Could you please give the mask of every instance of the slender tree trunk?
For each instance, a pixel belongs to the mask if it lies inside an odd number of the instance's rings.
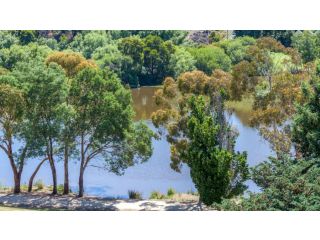
[[[10,163],[10,165],[12,169],[14,177],[14,188],[13,193],[16,194],[20,193],[21,192],[20,183],[21,178],[21,174],[19,174],[18,170],[14,161],[12,151],[12,145],[11,138],[8,142],[8,149],[7,153]]]
[[[85,158],[84,141],[84,137],[82,134],[81,139],[81,159],[80,163],[79,180],[79,188],[78,197],[83,197],[84,191],[84,179],[85,163]]]
[[[56,169],[54,161],[51,157],[49,157],[49,161],[51,169],[52,175],[53,185],[53,189],[52,193],[53,195],[57,194],[57,178]]]
[[[69,151],[68,153],[68,148],[67,144],[65,144],[64,153],[64,190],[63,194],[69,194],[70,191],[69,186],[69,180],[68,161],[68,157]]]
[[[85,168],[84,170],[83,166],[80,167],[79,182],[79,190],[78,197],[83,197],[84,191],[84,181],[83,177]]]
[[[47,147],[47,156],[49,161],[52,174],[53,185],[53,189],[52,193],[53,195],[57,194],[57,177],[55,164],[53,156],[53,152],[52,139],[49,139],[49,145]]]
[[[20,184],[21,180],[21,175],[17,173],[14,173],[14,194],[17,194],[21,192],[21,188]]]
[[[28,192],[31,192],[32,190],[33,182],[36,175],[40,169],[43,163],[47,160],[49,159],[47,158],[44,159],[40,162],[31,176],[29,180],[28,188]]]

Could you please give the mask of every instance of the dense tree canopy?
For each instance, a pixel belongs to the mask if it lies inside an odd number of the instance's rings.
[[[211,74],[213,70],[217,69],[221,69],[225,71],[229,71],[231,67],[231,61],[229,57],[225,53],[223,49],[217,47],[211,46],[207,46],[209,47],[202,47],[193,49],[189,49],[196,62],[195,64],[197,68],[198,69],[206,73],[207,74]]]
[[[303,105],[298,105],[296,114],[293,119],[293,141],[297,144],[297,148],[300,153],[306,157],[316,157],[320,155],[320,79],[314,79],[309,86],[305,85],[303,91],[305,102]]]

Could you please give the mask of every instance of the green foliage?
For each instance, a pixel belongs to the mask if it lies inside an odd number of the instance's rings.
[[[132,35],[137,35],[143,38],[147,37],[148,35],[152,35],[157,36],[161,38],[165,41],[170,40],[175,44],[179,45],[179,44],[183,43],[184,40],[188,33],[187,31],[171,30],[139,30],[135,31],[127,31]]]
[[[121,52],[123,55],[122,69],[121,76],[122,81],[129,84],[133,86],[138,86],[139,84],[139,79],[142,75],[142,71],[143,59],[144,55],[143,54],[144,43],[143,42],[139,37],[135,36],[134,37],[130,37],[124,38],[118,43],[118,47]]]
[[[121,78],[125,82],[136,86],[140,84],[143,85],[156,85],[161,84],[165,77],[171,75],[172,69],[170,63],[171,57],[174,52],[174,47],[171,41],[164,41],[161,37],[153,35],[149,35],[143,39],[141,39],[138,37],[131,37],[125,38],[120,41],[118,45],[120,50],[125,57],[124,59],[123,57]]]
[[[267,37],[271,37],[281,42],[284,46],[288,47],[291,46],[291,39],[293,35],[296,31],[292,30],[235,30],[234,33],[236,37],[250,36],[251,37],[256,38]]]
[[[168,41],[164,41],[158,36],[149,35],[143,39],[144,44],[143,53],[144,58],[143,59],[143,68],[141,80],[141,83],[146,85],[155,84],[161,84],[165,77],[169,75],[170,77],[170,62],[171,56],[174,52],[174,48],[172,42]]]
[[[297,113],[294,115],[293,120],[292,132],[293,140],[296,144],[297,150],[304,156],[309,157],[311,156],[316,157],[320,156],[320,79],[314,79],[309,86],[304,84],[303,90],[303,94],[306,101],[304,104],[297,106]]]
[[[19,44],[19,40],[16,36],[12,34],[8,31],[0,31],[0,49],[6,48],[10,48],[12,45]]]
[[[174,54],[172,56],[170,60],[170,65],[172,69],[173,75],[176,78],[183,73],[186,72],[190,71],[195,70],[195,61],[191,54],[188,51],[181,47],[177,47]]]
[[[91,31],[87,33],[77,34],[73,40],[69,45],[71,49],[75,51],[80,52],[86,57],[84,58],[91,58],[93,53],[99,48],[103,47],[109,43],[110,43],[110,36],[104,31]]]
[[[30,43],[35,41],[37,37],[37,31],[33,30],[19,30],[17,31],[12,31],[12,33],[18,37],[22,45],[26,45]]]
[[[34,186],[38,189],[36,190],[40,190],[44,189],[44,184],[42,180],[37,180],[34,184]]]
[[[129,190],[128,193],[129,199],[140,200],[142,199],[142,193],[139,192],[134,190]]]
[[[34,61],[36,60],[43,61],[46,57],[51,51],[50,47],[45,46],[41,46],[37,44],[33,43],[30,44],[25,46],[15,45],[13,45],[9,48],[0,49],[0,66],[1,66],[7,69],[12,70],[17,63],[20,62],[25,62]]]
[[[80,147],[87,148],[85,159],[83,159],[85,166],[95,157],[99,156],[103,166],[107,169],[117,174],[122,174],[124,169],[137,163],[146,161],[151,155],[152,151],[151,142],[153,135],[152,131],[143,123],[133,124],[132,116],[133,118],[132,100],[130,91],[124,88],[116,75],[107,71],[103,72],[100,70],[92,68],[84,68],[76,77],[72,83],[70,93],[71,103],[76,112],[75,127],[76,135],[80,138],[84,138],[88,139],[86,143],[80,142]]]
[[[232,64],[236,64],[248,58],[248,56],[247,52],[248,46],[252,45],[255,43],[255,39],[250,37],[244,36],[246,37],[241,37],[231,40],[225,40],[218,43],[217,45],[223,49],[224,49],[225,53],[229,56],[232,62]]]
[[[193,56],[196,62],[195,65],[198,69],[204,72],[209,75],[216,69],[221,69],[225,71],[229,71],[231,67],[231,61],[229,57],[225,53],[223,49],[217,47],[211,46],[205,46],[207,47],[193,48],[189,49],[190,52]]]
[[[202,97],[192,97],[190,103],[191,111],[187,121],[187,135],[189,139],[188,147],[183,155],[187,159],[187,163],[190,168],[192,178],[200,195],[200,200],[204,202],[205,204],[210,205],[214,202],[220,202],[223,197],[231,197],[242,193],[246,188],[244,183],[248,177],[248,170],[246,160],[246,153],[235,153],[219,147],[218,136],[219,125],[209,112]]]
[[[122,66],[124,59],[123,55],[121,53],[118,48],[116,44],[108,44],[98,48],[93,52],[92,57],[94,59],[101,69],[108,68],[116,73],[117,73],[117,75],[121,77],[122,75]]]
[[[167,196],[170,198],[174,196],[176,193],[176,192],[173,188],[169,188],[167,192]]]
[[[165,197],[166,196],[162,194],[158,191],[152,191],[150,195],[149,199],[164,199]]]
[[[292,43],[293,47],[297,49],[301,55],[301,56],[304,61],[305,62],[309,62],[314,60],[318,57],[320,53],[319,44],[320,37],[319,33],[315,33],[310,31],[306,31],[300,32],[300,31],[295,33],[292,37]]]
[[[57,190],[58,194],[63,194],[64,186],[63,184],[60,184],[57,186]]]
[[[320,177],[320,159],[292,159],[288,157],[284,157],[282,158],[270,158],[269,161],[266,161],[253,168],[252,173],[254,182],[261,188],[262,192],[258,193],[252,193],[247,197],[243,197],[237,200],[224,200],[219,207],[222,210],[249,210],[264,211],[268,210],[285,211],[295,210],[302,211],[311,211],[320,210]]]

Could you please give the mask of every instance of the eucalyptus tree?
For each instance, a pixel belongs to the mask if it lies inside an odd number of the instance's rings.
[[[20,193],[20,188],[21,176],[26,158],[28,149],[28,142],[24,143],[16,152],[14,149],[14,140],[20,137],[21,133],[23,130],[22,123],[23,125],[26,108],[26,104],[25,100],[24,93],[16,87],[8,84],[11,82],[12,78],[11,79],[6,76],[0,76],[0,128],[1,132],[0,139],[0,147],[7,157],[8,157],[13,174],[14,178],[14,193]]]
[[[103,72],[98,69],[89,67],[84,69],[77,74],[71,84],[70,95],[71,102],[76,114],[76,124],[77,142],[80,155],[79,188],[79,192],[78,196],[82,197],[84,193],[84,173],[87,168],[94,159],[100,160],[99,166],[117,174],[122,174],[124,169],[137,163],[146,161],[152,154],[151,140],[153,133],[143,123],[133,124],[133,117],[132,100],[130,91],[124,88],[115,74],[107,71]]]
[[[36,104],[36,101],[30,101],[28,94],[28,89],[32,84],[29,80],[29,77],[25,75],[34,67],[32,64],[26,67],[25,62],[42,62],[47,53],[50,51],[48,48],[39,46],[36,44],[31,44],[27,46],[12,45],[9,49],[1,49],[0,60],[0,64],[3,70],[0,75],[1,107],[1,149],[4,151],[8,158],[14,175],[14,193],[20,193],[20,187],[21,175],[26,161],[32,154],[32,143],[34,140],[33,129],[29,127],[30,122],[28,118],[30,111],[30,103]]]
[[[29,134],[32,136],[32,144],[31,153],[33,157],[43,157],[48,158],[52,174],[53,186],[53,194],[57,194],[57,178],[55,156],[59,150],[59,142],[62,130],[63,116],[65,115],[66,109],[65,103],[67,95],[67,89],[65,72],[58,64],[54,63],[47,65],[42,61],[31,61],[26,63],[21,63],[16,70],[17,78],[21,81],[26,83],[25,92],[26,90],[27,107],[28,111],[26,115],[28,123]]]
[[[68,51],[66,52],[54,52],[48,56],[46,60],[46,64],[49,65],[53,63],[60,65],[64,70],[67,77],[65,86],[67,93],[64,104],[63,102],[64,111],[61,112],[61,131],[58,138],[58,153],[62,156],[64,163],[64,188],[63,193],[67,195],[70,191],[69,180],[69,160],[76,152],[75,137],[76,139],[75,123],[75,110],[71,104],[72,101],[69,93],[72,82],[74,78],[83,68],[88,67],[96,67],[95,63],[87,60],[79,53]]]

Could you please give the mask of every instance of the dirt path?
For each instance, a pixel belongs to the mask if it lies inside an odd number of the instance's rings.
[[[17,195],[11,194],[0,194],[0,205],[7,207],[15,207],[37,209],[60,210],[107,211],[128,211],[132,210],[137,211],[198,211],[200,208],[197,202],[178,202],[166,200],[116,200],[91,197],[87,197],[79,198],[71,196],[52,196],[48,194],[40,193],[22,193]]]

